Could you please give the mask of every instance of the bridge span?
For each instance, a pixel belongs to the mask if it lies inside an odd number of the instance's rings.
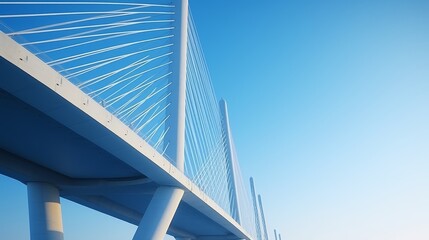
[[[0,173],[18,180],[27,185],[28,190],[31,239],[63,239],[60,196],[138,226],[134,239],[162,239],[166,233],[180,239],[261,239],[258,207],[251,204],[240,173],[229,125],[226,101],[214,104],[211,86],[197,81],[208,76],[200,51],[195,49],[199,42],[189,24],[188,3],[183,0],[170,5],[130,4],[127,8],[103,10],[92,13],[101,18],[122,17],[130,7],[155,8],[139,12],[146,15],[138,19],[152,19],[151,23],[168,23],[167,36],[171,44],[163,42],[160,46],[138,46],[141,52],[152,50],[159,51],[154,55],[140,56],[120,67],[116,64],[137,51],[110,56],[110,60],[98,59],[92,55],[87,62],[79,62],[84,54],[103,51],[83,48],[68,59],[63,50],[72,44],[67,42],[62,46],[55,45],[53,49],[61,49],[59,56],[47,54],[50,50],[34,51],[33,47],[39,43],[53,42],[53,40],[32,40],[34,44],[18,41],[23,35],[60,31],[51,23],[43,23],[51,28],[35,27],[14,31],[0,33],[0,109],[3,113],[0,122]],[[102,32],[108,26],[124,27],[128,19],[117,25],[117,19],[112,23],[92,23],[92,27],[99,26],[101,32],[96,37],[105,36],[113,32]],[[2,14],[0,19],[13,19],[27,16],[40,17],[51,13]],[[154,18],[153,13],[162,13],[157,8],[172,8],[171,20]],[[102,45],[103,50],[131,44],[129,36],[122,42],[111,42],[112,46]],[[151,35],[132,43],[158,40],[165,37]],[[167,58],[167,62],[152,66],[150,58],[155,59]],[[117,68],[112,72],[102,72],[102,68],[114,62],[109,68]],[[60,37],[61,41],[75,39],[76,34]],[[80,25],[67,27],[66,31],[87,27]],[[37,5],[54,5],[54,2],[32,2]],[[23,5],[24,1],[4,3],[4,5]],[[156,74],[141,78],[154,69],[158,69]],[[69,59],[78,61],[76,65],[68,66]],[[139,71],[140,75],[133,78],[127,78]],[[159,52],[165,45],[170,50]],[[115,76],[127,68],[128,72]],[[83,74],[94,74],[86,79]],[[77,75],[83,81],[76,83]],[[61,6],[74,3],[62,2]],[[75,23],[80,20],[66,20]],[[145,33],[153,30],[143,29]]]

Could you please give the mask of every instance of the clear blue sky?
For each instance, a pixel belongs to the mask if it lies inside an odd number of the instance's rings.
[[[255,178],[257,191],[262,195],[271,237],[273,227],[281,232],[284,240],[429,240],[429,1],[402,1],[291,1],[285,0],[263,1],[204,1],[190,0],[192,11],[200,36],[217,93],[228,101],[232,128],[243,172]],[[65,239],[131,239],[135,227],[63,200]],[[11,217],[0,217],[0,239],[28,239],[26,191],[23,185],[0,176],[0,212]]]

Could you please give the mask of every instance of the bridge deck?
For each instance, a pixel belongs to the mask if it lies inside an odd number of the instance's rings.
[[[171,164],[125,125],[51,68],[21,46],[0,32],[0,108],[3,113],[0,122],[0,172],[25,183],[33,181],[51,182],[58,186],[63,197],[131,223],[138,224],[156,188],[161,185],[177,186],[185,189],[185,194],[169,230],[170,234],[177,236],[216,236],[220,239],[238,238],[251,239],[245,230]]]

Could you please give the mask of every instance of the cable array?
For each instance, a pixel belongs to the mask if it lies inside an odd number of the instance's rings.
[[[209,72],[198,36],[196,30],[195,24],[190,14],[188,32],[187,86],[186,111],[186,121],[185,174],[195,183],[210,197],[214,200],[227,212],[235,219],[240,219],[240,223],[251,235],[256,236],[256,231],[252,204],[247,184],[243,181],[233,140],[230,134],[231,139],[227,139],[226,129],[223,126],[224,116],[222,116],[216,96],[212,86]],[[231,141],[232,145],[232,154],[227,151],[227,141]],[[238,206],[234,203],[234,198],[237,198]]]
[[[188,21],[188,43],[187,66],[187,93],[186,98],[185,159],[185,174],[210,197],[216,202],[225,210],[230,214],[230,202],[229,195],[232,190],[229,186],[230,179],[232,169],[228,168],[227,161],[228,161],[225,146],[225,136],[223,133],[220,111],[217,99],[212,86],[210,76],[197,34],[195,25],[191,15]]]
[[[240,166],[239,167],[238,156],[237,151],[234,142],[231,135],[232,149],[232,157],[234,169],[233,170],[236,176],[236,184],[237,196],[240,213],[240,220],[241,220],[240,224],[248,231],[250,235],[252,235],[254,239],[257,239],[256,221],[255,218],[253,205],[251,200],[250,191],[248,187],[249,186],[247,181],[244,181],[244,179],[248,179],[243,177]]]
[[[165,152],[168,146],[164,139],[170,129],[168,125],[170,100],[169,101],[173,58],[174,5],[169,1],[148,4],[137,2],[106,2],[90,1],[86,2],[47,1],[43,2],[0,2],[0,12],[1,30],[25,47],[99,103],[119,119],[126,124],[161,153]]]

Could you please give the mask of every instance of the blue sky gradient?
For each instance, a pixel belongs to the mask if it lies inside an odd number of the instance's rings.
[[[413,0],[403,1],[290,1],[286,0],[262,1],[189,1],[217,94],[228,101],[232,129],[243,174],[254,177],[257,191],[262,195],[271,240],[274,227],[282,234],[282,239],[295,240],[429,240],[429,2]],[[104,215],[63,200],[65,239],[131,239],[135,227]],[[0,217],[0,239],[28,239],[28,225],[25,186],[0,175],[0,211],[4,217]]]
[[[193,1],[193,11],[217,93],[228,100],[233,131],[243,171],[254,176],[257,190],[263,195],[267,222],[271,230],[276,227],[286,239],[354,240],[369,239],[429,239],[429,107],[429,1],[264,1]]]

